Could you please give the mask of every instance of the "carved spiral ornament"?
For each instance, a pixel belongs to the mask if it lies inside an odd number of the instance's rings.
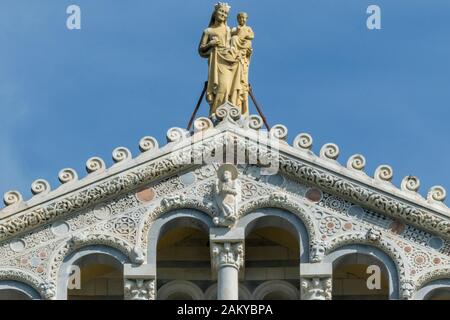
[[[347,163],[347,168],[352,170],[363,171],[365,167],[366,163],[366,160],[364,156],[359,154],[358,154],[350,157]]]
[[[31,186],[31,190],[33,195],[44,194],[45,194],[49,193],[51,188],[49,183],[45,180],[41,179],[34,181]]]
[[[172,142],[178,142],[182,140],[186,137],[188,133],[186,130],[179,128],[172,128],[168,130],[167,135],[167,140],[169,143]]]
[[[320,152],[320,157],[326,159],[337,160],[337,159],[339,156],[340,152],[339,148],[336,144],[328,143],[330,144],[325,144],[322,148]]]
[[[159,147],[158,141],[153,137],[147,136],[141,139],[139,143],[139,148],[142,153],[153,151],[158,149]]]
[[[22,201],[22,195],[17,191],[8,191],[10,192],[6,192],[4,196],[4,203],[6,206],[10,206],[18,203]]]
[[[86,171],[89,173],[97,172],[106,169],[106,167],[105,163],[101,158],[97,157],[93,157],[93,158],[88,159],[86,163]]]
[[[60,171],[58,175],[59,180],[62,184],[66,184],[70,182],[76,181],[78,178],[78,176],[75,170],[68,168]]]
[[[286,126],[278,124],[271,128],[270,132],[269,133],[271,138],[283,140],[286,140],[288,135],[288,130]]]
[[[258,130],[262,128],[264,124],[262,119],[260,116],[256,115],[250,115],[248,119],[248,124],[249,128],[254,130]]]
[[[441,186],[435,186],[431,188],[428,194],[428,200],[431,201],[444,202],[446,199],[446,190]]]
[[[388,181],[388,182],[392,181],[393,177],[393,168],[387,165],[380,165],[376,170],[374,176],[375,179],[381,181]]]
[[[113,160],[117,163],[125,161],[131,159],[132,156],[130,150],[124,147],[120,147],[118,148],[117,148],[113,151],[112,156]]]
[[[313,140],[312,136],[306,133],[300,133],[295,139],[293,145],[295,148],[305,150],[311,150],[313,145]]]
[[[402,190],[405,191],[417,192],[420,187],[420,181],[417,177],[411,176],[407,176],[402,180],[401,187]]]
[[[205,117],[201,117],[201,118],[196,119],[194,123],[194,131],[196,132],[205,131],[213,127],[213,124],[210,119],[209,119]]]
[[[228,104],[227,104],[217,108],[216,113],[215,112],[216,116],[219,120],[226,120],[235,121],[239,119],[241,115],[240,110],[235,107]]]

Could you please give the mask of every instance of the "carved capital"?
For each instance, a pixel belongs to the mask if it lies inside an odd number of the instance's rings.
[[[228,266],[233,267],[239,270],[244,264],[244,245],[242,242],[238,243],[228,243],[212,243],[211,251],[212,253],[212,264],[214,269],[219,269]]]
[[[315,277],[313,278],[301,278],[301,300],[331,300],[332,296],[332,277]]]
[[[301,264],[300,269],[300,276],[301,298],[303,300],[332,300],[332,264],[328,263],[314,263],[312,264]]]
[[[124,290],[125,300],[156,300],[156,279],[125,279],[124,284]]]

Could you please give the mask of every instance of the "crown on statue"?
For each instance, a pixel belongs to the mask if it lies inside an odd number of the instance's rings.
[[[215,6],[215,10],[217,10],[221,8],[223,8],[227,10],[228,12],[231,8],[231,6],[227,3],[222,2],[218,2]]]

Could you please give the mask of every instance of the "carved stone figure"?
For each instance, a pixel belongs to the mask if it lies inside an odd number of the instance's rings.
[[[322,261],[324,257],[326,249],[325,248],[325,243],[322,241],[314,241],[312,245],[311,246],[311,261],[314,263],[318,263]]]
[[[235,222],[237,218],[237,207],[241,197],[241,189],[239,180],[237,179],[238,175],[238,170],[234,165],[228,164],[224,164],[217,171],[218,178],[216,182],[216,187],[215,194],[216,202],[219,208],[219,216],[214,218],[214,223],[218,226],[232,226]]]
[[[374,227],[367,232],[367,239],[372,242],[377,242],[381,239],[382,235],[381,231]]]
[[[208,72],[208,85],[206,93],[206,99],[210,106],[210,116],[214,118],[217,108],[227,102],[231,102],[238,107],[243,115],[248,116],[248,101],[247,97],[248,89],[248,70],[252,51],[251,46],[251,41],[254,37],[253,32],[250,27],[246,26],[247,15],[242,13],[238,16],[239,26],[233,29],[233,32],[227,24],[228,15],[231,8],[228,4],[219,2],[215,6],[209,26],[203,33],[198,50],[201,57],[208,58],[209,65]]]
[[[401,282],[401,294],[403,299],[407,300],[412,299],[415,289],[414,283],[411,281],[406,280]]]
[[[251,27],[247,26],[248,14],[244,12],[242,12],[237,15],[238,26],[232,29],[231,33],[232,37],[231,41],[231,45],[238,53],[238,62],[240,65],[237,71],[234,81],[236,84],[235,89],[232,93],[231,102],[239,108],[243,116],[248,116],[249,110],[248,102],[249,84],[249,71],[251,56],[253,52],[252,41],[254,38],[254,33]]]

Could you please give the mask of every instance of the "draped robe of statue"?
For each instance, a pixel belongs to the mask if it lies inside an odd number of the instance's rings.
[[[204,31],[199,48],[199,52],[202,57],[209,59],[208,84],[206,95],[206,99],[210,105],[210,116],[215,114],[217,108],[228,101],[232,103],[232,98],[233,92],[242,90],[242,85],[240,81],[236,81],[236,75],[242,73],[242,64],[239,63],[239,53],[236,49],[231,47],[231,29],[226,25],[222,25],[217,27],[209,27]],[[219,39],[222,44],[219,46],[208,48],[208,43],[215,38]]]

